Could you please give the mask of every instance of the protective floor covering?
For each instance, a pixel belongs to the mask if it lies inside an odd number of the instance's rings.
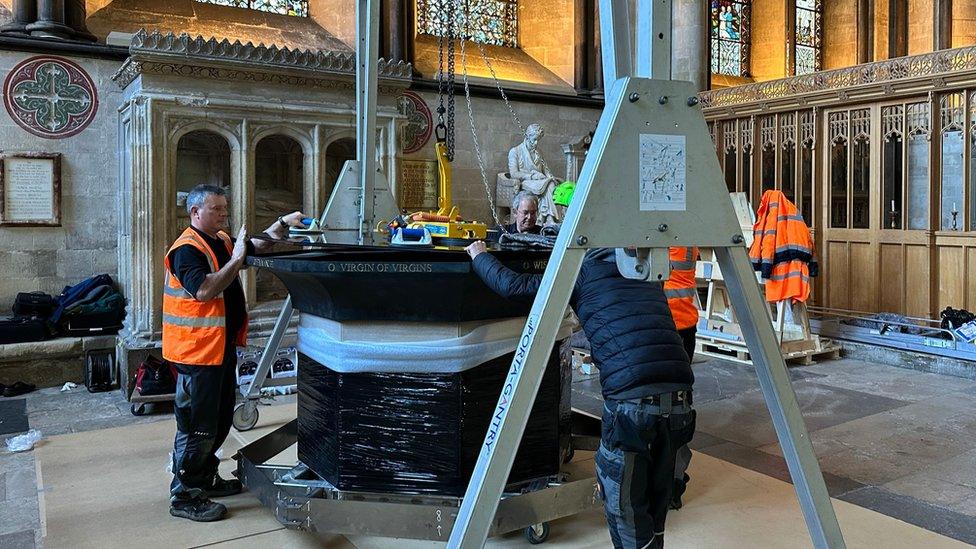
[[[435,545],[427,542],[361,537],[321,536],[284,529],[258,501],[246,493],[222,500],[230,510],[229,518],[218,523],[200,524],[169,517],[167,492],[170,476],[165,470],[175,428],[172,420],[56,436],[42,442],[35,451],[43,491],[39,494],[46,548],[165,547],[315,547],[377,549],[419,549]],[[792,485],[702,454],[695,454],[690,473],[693,479],[685,498],[686,508],[669,515],[667,541],[668,548],[730,547],[810,547]],[[834,500],[848,547],[967,547],[964,544],[861,507]],[[592,512],[554,522],[548,548],[607,548],[609,541],[601,512]],[[233,430],[223,453],[222,474],[229,475],[234,466],[229,457],[245,440],[253,440],[295,416],[294,405],[261,407],[260,428],[241,434]],[[518,533],[490,541],[489,547],[528,547],[528,543]],[[271,460],[277,464],[294,460],[294,447]]]
[[[28,417],[26,410],[26,400],[19,398],[4,398],[0,397],[0,435],[23,432],[29,429]]]

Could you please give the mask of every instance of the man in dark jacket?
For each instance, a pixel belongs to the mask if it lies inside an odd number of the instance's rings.
[[[676,330],[661,283],[625,279],[617,269],[613,249],[595,249],[588,252],[582,264],[570,301],[590,342],[593,361],[600,368],[600,379],[605,403],[601,444],[596,457],[596,468],[611,538],[616,548],[662,548],[665,520],[672,491],[676,450],[690,441],[694,431],[695,413],[691,407],[691,391],[694,378],[682,340]],[[515,273],[487,252],[484,242],[476,242],[467,248],[474,270],[489,287],[507,299],[527,301],[533,299],[541,284],[542,275]]]
[[[537,224],[538,202],[538,198],[534,195],[525,191],[521,191],[513,197],[512,206],[512,223],[502,226],[505,232],[511,234],[521,233],[532,234],[539,234],[542,228]]]

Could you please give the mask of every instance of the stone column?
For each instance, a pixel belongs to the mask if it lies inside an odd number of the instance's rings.
[[[952,40],[952,0],[933,0],[934,17],[933,40],[933,49],[937,51],[950,48]]]
[[[37,4],[38,20],[25,28],[34,37],[65,39],[71,39],[74,35],[72,29],[65,24],[65,0],[38,0]]]
[[[0,28],[0,33],[26,36],[28,35],[27,26],[36,22],[37,16],[37,4],[36,0],[14,0],[12,7],[13,20]]]
[[[672,64],[671,75],[673,79],[693,82],[697,90],[706,90],[708,83],[708,72],[710,68],[708,57],[707,26],[707,16],[708,2],[701,0],[674,0],[672,10]]]
[[[84,0],[63,0],[66,2],[65,7],[65,23],[72,29],[75,39],[85,41],[94,42],[98,39],[88,31],[86,24],[86,8]]]
[[[590,86],[593,94],[603,95],[603,76],[602,57],[599,9],[599,0],[588,0],[592,9],[588,10],[589,16],[589,23],[588,28],[592,42],[591,54],[588,60],[589,66],[593,69],[590,73]]]
[[[906,56],[908,51],[908,41],[907,0],[889,0],[888,46],[888,59],[899,57]]]
[[[873,62],[874,58],[873,45],[874,47],[874,0],[857,0],[857,64]]]
[[[580,16],[575,18],[574,31],[574,86],[578,93],[590,89],[588,73],[590,66],[588,59],[589,52],[592,47],[591,35],[588,31],[588,16],[589,12],[586,0],[574,0],[573,11]]]
[[[404,59],[403,37],[405,36],[403,25],[404,13],[404,0],[381,0],[381,9],[380,56],[386,60],[400,61]]]

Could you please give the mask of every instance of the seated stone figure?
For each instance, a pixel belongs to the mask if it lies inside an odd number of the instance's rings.
[[[526,128],[525,137],[522,143],[510,149],[508,159],[510,177],[517,182],[515,191],[529,192],[538,198],[538,222],[543,225],[549,225],[558,222],[560,215],[552,199],[552,191],[559,182],[548,168],[537,147],[539,141],[545,133],[539,124],[533,123]]]

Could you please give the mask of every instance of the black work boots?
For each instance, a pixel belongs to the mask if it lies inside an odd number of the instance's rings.
[[[227,515],[227,508],[223,505],[208,499],[194,499],[183,501],[175,501],[171,503],[170,514],[175,517],[185,518],[193,521],[202,522],[209,522],[221,520]]]
[[[212,486],[206,490],[207,497],[216,498],[225,497],[241,493],[243,487],[241,481],[237,479],[232,479],[226,480],[217,475],[214,478]]]

